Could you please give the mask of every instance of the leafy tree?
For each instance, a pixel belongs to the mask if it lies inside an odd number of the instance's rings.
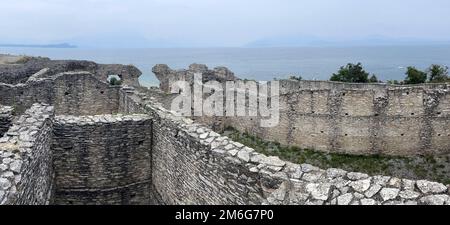
[[[350,63],[345,66],[341,67],[338,73],[334,73],[329,80],[334,81],[346,82],[357,83],[367,83],[368,81],[369,73],[366,72],[363,68],[361,64],[362,63],[354,64]]]
[[[378,83],[379,81],[375,74],[373,74],[369,79],[369,83]]]
[[[446,82],[450,80],[448,72],[448,67],[435,64],[434,64],[430,66],[427,71],[429,75],[429,82],[434,83],[442,83]]]
[[[419,70],[414,67],[408,67],[407,70],[406,74],[407,76],[405,80],[405,84],[418,84],[425,83],[427,80],[427,73]]]

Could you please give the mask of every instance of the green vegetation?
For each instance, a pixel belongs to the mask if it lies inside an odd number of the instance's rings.
[[[408,67],[407,69],[405,82],[403,83],[408,84],[417,84],[426,83],[427,77],[427,73],[419,70],[414,67]]]
[[[341,67],[339,71],[331,76],[330,80],[333,81],[345,82],[356,83],[361,83],[378,82],[377,76],[373,75],[372,75],[369,80],[369,73],[366,72],[362,66],[362,64],[360,63],[354,64],[350,63],[345,66]]]
[[[303,80],[302,76],[293,76],[295,75],[291,76],[290,75],[289,79],[292,80],[300,81]]]
[[[297,147],[285,146],[275,142],[265,141],[255,136],[246,133],[242,133],[232,128],[227,128],[224,134],[234,140],[252,148],[261,153],[267,155],[277,156],[284,160],[299,164],[306,163],[325,169],[330,168],[340,168],[349,171],[354,171],[367,173],[373,175],[384,175],[391,176],[414,179],[426,179],[440,182],[450,184],[450,156],[431,157],[431,156],[413,158],[375,155],[371,156],[353,155],[334,153],[327,153],[306,149],[301,149]]]
[[[123,82],[115,77],[111,77],[109,81],[109,84],[114,86],[118,85],[116,86],[120,86],[122,83]]]
[[[434,64],[428,68],[429,80],[430,83],[442,83],[450,81],[450,78],[448,72],[448,68],[447,66],[443,66]]]
[[[378,83],[379,82],[377,77],[373,74],[369,79],[369,83]]]
[[[397,85],[411,84],[434,83],[441,83],[450,82],[450,78],[447,66],[432,64],[426,71],[422,71],[413,66],[407,67],[406,76],[405,80],[401,81],[395,80],[388,80],[387,83]],[[331,76],[330,80],[333,81],[343,82],[358,83],[377,83],[382,82],[373,74],[369,79],[369,73],[365,71],[361,63],[354,64],[350,63],[345,66],[341,67],[339,71]],[[289,79],[296,79],[296,77],[292,77]]]

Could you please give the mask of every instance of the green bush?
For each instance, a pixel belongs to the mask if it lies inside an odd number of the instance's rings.
[[[122,83],[122,81],[114,77],[112,77],[111,79],[110,77],[109,84],[115,86],[120,86]]]
[[[368,76],[369,78],[369,73],[366,72],[363,68],[361,63],[354,64],[350,63],[345,66],[341,67],[339,71],[331,76],[330,80],[333,81],[345,82],[356,83],[368,83],[369,81]]]
[[[448,73],[448,67],[435,64],[434,64],[430,66],[427,71],[429,75],[429,82],[432,83],[441,83],[448,82],[450,79]]]
[[[405,80],[405,84],[417,84],[426,83],[427,79],[427,73],[419,70],[417,68],[413,67],[408,67],[407,70],[406,74],[407,76]]]

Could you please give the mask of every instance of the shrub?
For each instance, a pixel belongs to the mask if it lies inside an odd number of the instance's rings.
[[[427,71],[429,75],[429,82],[434,83],[441,83],[448,82],[450,79],[448,75],[448,67],[435,64],[434,64],[430,66]]]
[[[122,81],[114,77],[111,77],[109,81],[109,84],[115,86],[120,86],[122,83]]]
[[[338,73],[333,74],[330,79],[332,81],[348,82],[355,83],[365,83],[369,82],[368,75],[369,77],[369,73],[366,72],[363,68],[361,64],[362,63],[354,64],[350,63],[345,66],[341,67]]]

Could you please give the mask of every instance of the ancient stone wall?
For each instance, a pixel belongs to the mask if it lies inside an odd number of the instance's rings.
[[[306,81],[280,80],[280,123],[274,128],[261,128],[260,123],[261,117],[196,117],[195,120],[209,125],[219,131],[226,127],[233,127],[243,132],[248,132],[263,139],[278,142],[285,145],[290,145],[327,152],[363,155],[377,154],[403,156],[420,155],[442,155],[450,153],[450,84],[429,84],[406,86],[398,86],[383,84],[357,84],[322,81]],[[194,72],[209,71],[200,68],[176,71],[169,68],[165,65],[158,65],[154,67],[154,72],[160,80],[162,91],[170,92],[170,85],[176,80],[188,80]],[[166,98],[161,102],[167,102],[173,99],[173,95],[167,95],[155,94],[155,96]],[[248,111],[259,111],[255,107]],[[164,105],[170,108],[170,103]],[[209,79],[207,75],[204,81]]]
[[[117,103],[114,107],[119,113],[142,113],[138,115],[57,116],[53,119],[53,108],[46,105],[34,105],[21,116],[0,141],[0,204],[63,204],[282,204],[348,205],[399,204],[450,204],[449,187],[442,184],[429,181],[417,181],[381,176],[375,176],[336,169],[321,169],[306,164],[298,165],[258,153],[254,150],[220,135],[205,126],[186,118],[177,117],[140,89],[123,87],[117,90],[117,95],[111,95],[112,101]],[[338,106],[331,106],[334,112],[343,112],[345,104],[341,94],[324,90],[331,96],[329,101],[339,99]],[[78,105],[67,104],[67,112],[76,111],[88,112],[97,109],[86,104]],[[428,98],[427,103],[433,109],[444,112],[446,108],[436,102],[445,102],[447,98]],[[89,81],[89,74],[75,73],[82,84]],[[76,96],[91,92],[80,87],[72,89]],[[405,97],[409,107],[416,99]],[[98,88],[110,88],[107,84],[100,82]],[[355,113],[364,114],[366,110],[344,112]],[[62,101],[50,100],[55,106]],[[384,109],[379,111],[387,114],[389,106]],[[48,88],[58,82],[50,82]],[[325,104],[324,113],[330,106]],[[345,96],[355,94],[349,91]],[[429,93],[425,90],[417,93]],[[334,130],[343,129],[334,126]],[[316,107],[319,113],[321,107]]]
[[[160,88],[162,91],[170,93],[171,91],[171,84],[177,81],[186,81],[193,84],[194,80],[194,73],[201,73],[203,82],[214,80],[221,82],[226,81],[236,80],[237,79],[231,71],[224,67],[217,67],[212,70],[208,69],[207,65],[199,64],[191,64],[187,70],[174,70],[170,69],[167,65],[163,64],[159,64],[154,66],[152,70],[153,72],[160,81]]]
[[[142,105],[144,109],[153,119],[152,179],[155,193],[161,204],[313,204],[340,205],[357,204],[369,205],[382,204],[450,204],[450,198],[448,194],[448,187],[442,184],[428,181],[416,181],[383,176],[370,176],[366,174],[345,171],[338,169],[330,169],[324,170],[306,164],[300,165],[283,161],[276,157],[269,157],[258,153],[251,149],[218,134],[202,125],[196,124],[189,119],[177,117],[160,105],[150,100],[143,100],[137,90],[128,92],[129,101],[136,101],[136,105]]]
[[[101,81],[106,82],[109,75],[119,75],[124,85],[139,86],[139,76],[143,73],[133,65],[107,64],[98,64],[92,61],[76,60],[50,60],[49,58],[35,57],[26,57],[26,61],[19,64],[0,64],[0,83],[14,84],[24,83],[35,74],[45,69],[46,73],[40,75],[51,76],[64,72],[85,71],[92,73]]]
[[[116,113],[118,111],[119,87],[106,85],[106,83],[100,81],[87,72],[67,72],[50,77],[34,79],[26,83],[14,85],[0,83],[0,104],[13,106],[18,114],[20,114],[36,102],[54,105],[57,114],[74,115],[92,115]]]
[[[151,170],[152,122],[149,116],[143,115],[105,115],[103,116],[86,116],[82,117],[66,116],[60,116],[56,117],[53,130],[54,136],[52,149],[55,172],[55,195],[54,200],[55,204],[148,204],[152,201],[149,196],[151,191]]]
[[[13,108],[9,106],[1,106],[0,104],[0,137],[2,137],[5,132],[9,129],[12,124],[13,116]]]
[[[280,99],[280,124],[273,128],[260,128],[260,118],[240,118],[232,117],[226,119],[224,127],[231,126],[241,131],[249,132],[264,139],[278,142],[282,144],[323,151],[353,154],[377,154],[406,156],[417,155],[441,155],[450,153],[450,85],[401,86],[344,84],[331,82],[287,81],[282,81]]]
[[[53,134],[52,131],[52,120],[54,113],[53,107],[46,105],[34,104],[31,108],[26,111],[14,124],[0,141],[0,204],[15,204],[38,205],[50,204],[52,198],[54,173],[52,165],[51,142]]]

